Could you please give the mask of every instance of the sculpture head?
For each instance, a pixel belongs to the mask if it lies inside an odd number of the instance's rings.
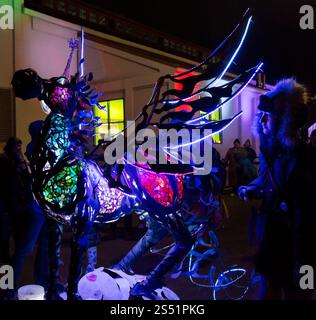
[[[41,94],[43,87],[43,79],[38,75],[36,71],[30,68],[27,69],[19,70],[15,72],[12,80],[11,83],[13,87],[15,94],[15,96],[20,98],[24,100],[26,100],[39,97]]]
[[[76,39],[69,39],[69,46],[71,50],[68,58],[67,63],[62,75],[48,79],[41,78],[36,71],[30,68],[16,71],[11,82],[16,96],[24,100],[35,98],[45,103],[45,109],[53,113],[57,113],[70,118],[75,115],[81,110],[96,105],[101,108],[102,108],[98,103],[99,94],[92,89],[90,87],[88,83],[93,79],[92,74],[83,75],[83,49],[80,51],[82,56],[78,68],[78,73],[70,77],[70,68],[75,49],[79,49],[79,41]],[[83,47],[84,35],[82,31],[81,36],[81,47]]]

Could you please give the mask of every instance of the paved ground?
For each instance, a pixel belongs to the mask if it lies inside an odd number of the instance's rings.
[[[243,202],[234,196],[227,195],[223,197],[228,209],[229,217],[225,219],[224,226],[217,233],[220,243],[220,254],[217,260],[213,261],[217,272],[226,270],[229,267],[234,265],[247,270],[246,276],[238,282],[238,286],[248,286],[252,268],[252,258],[255,251],[254,247],[250,244],[247,238],[250,209],[254,203],[249,203]],[[102,243],[98,249],[98,266],[109,266],[121,258],[139,237],[143,234],[145,230],[137,227],[138,221],[133,219],[133,240],[126,240],[125,234],[122,221],[119,223],[117,229],[117,237],[111,240],[111,229],[107,225],[104,230]],[[210,288],[198,286],[190,282],[188,277],[181,276],[176,279],[167,279],[167,285],[179,295],[181,299],[190,300],[199,299],[206,300],[212,298],[212,292]],[[149,272],[153,266],[159,262],[161,256],[157,254],[148,254],[136,265],[135,269],[138,273],[143,274]],[[66,282],[69,260],[70,251],[69,246],[70,232],[65,232],[63,240],[63,246],[62,257],[64,261],[64,265],[61,272],[62,280]],[[231,286],[225,290],[221,290],[217,292],[217,299],[229,299],[229,296],[236,298],[242,295],[244,288],[236,287]],[[32,283],[32,269],[34,258],[34,254],[27,259],[21,282],[21,285]],[[243,299],[256,299],[258,294],[258,284],[252,284]],[[205,262],[201,269],[201,273],[208,274],[210,269],[210,262]],[[210,284],[206,279],[200,279],[201,283],[206,284]],[[171,242],[167,238],[165,243]]]

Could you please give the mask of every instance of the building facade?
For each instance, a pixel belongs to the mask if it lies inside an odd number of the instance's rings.
[[[93,85],[105,94],[101,100],[113,110],[107,130],[119,130],[127,121],[135,118],[149,99],[156,80],[166,74],[174,74],[177,70],[190,68],[209,54],[208,50],[183,40],[147,27],[109,12],[91,7],[78,1],[47,0],[33,1],[12,0],[5,2],[14,7],[14,30],[0,30],[1,55],[0,64],[0,87],[1,123],[0,140],[2,144],[10,135],[17,135],[24,143],[24,147],[29,141],[28,126],[33,120],[46,118],[37,100],[24,101],[14,98],[10,83],[14,71],[25,68],[32,68],[45,78],[61,75],[65,67],[69,51],[67,40],[78,35],[83,26],[86,34],[85,70],[94,73]],[[244,113],[228,128],[223,132],[220,143],[215,146],[223,157],[235,138],[239,138],[243,142],[249,138],[254,146],[258,147],[257,140],[252,128],[259,96],[266,91],[258,81],[252,81],[241,94],[221,111],[221,118],[230,118],[242,109]],[[71,72],[77,72],[78,56],[73,61]]]

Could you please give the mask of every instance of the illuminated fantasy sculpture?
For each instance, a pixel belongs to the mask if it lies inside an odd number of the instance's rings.
[[[70,62],[75,49],[79,46],[77,40],[70,40],[71,53],[63,75],[49,79],[43,79],[32,69],[19,70],[14,75],[12,83],[16,96],[25,99],[38,98],[45,110],[49,113],[41,130],[39,138],[33,149],[30,162],[33,176],[33,192],[39,204],[51,219],[71,225],[73,233],[70,268],[68,283],[68,299],[78,299],[77,286],[80,278],[83,257],[88,245],[87,235],[94,222],[107,223],[114,221],[129,213],[133,205],[147,212],[152,219],[165,226],[175,239],[175,245],[150,275],[134,291],[134,295],[144,294],[161,286],[161,277],[166,273],[187,254],[195,240],[185,225],[179,212],[183,189],[182,182],[184,175],[194,172],[194,164],[167,164],[131,163],[126,155],[122,160],[122,165],[115,166],[117,179],[105,175],[96,163],[90,160],[85,148],[86,143],[85,136],[90,135],[99,124],[98,118],[94,117],[92,106],[103,107],[98,104],[99,95],[88,84],[92,79],[91,73],[84,77],[83,68],[83,54],[79,63],[80,72],[73,76],[69,76]],[[159,78],[150,100],[136,120],[136,133],[143,128],[168,129],[212,129],[212,134],[190,141],[189,146],[198,143],[223,130],[238,117],[240,113],[231,119],[212,121],[207,120],[210,114],[229,102],[243,90],[261,68],[262,63],[248,70],[224,85],[217,85],[234,60],[245,38],[252,18],[248,11],[240,23],[212,54],[201,63],[188,71],[176,76],[169,75]],[[58,261],[61,233],[59,228],[55,227],[50,233],[50,259],[51,281],[47,298],[53,298],[56,292]],[[169,161],[174,155],[173,148],[183,146],[177,145],[162,149]],[[180,89],[163,90],[167,82],[180,85]],[[139,143],[135,149],[141,148],[143,143]],[[83,53],[83,39],[82,35],[81,51]]]

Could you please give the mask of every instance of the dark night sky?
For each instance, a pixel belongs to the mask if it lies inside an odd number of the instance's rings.
[[[267,82],[272,84],[283,76],[296,76],[298,80],[308,85],[316,93],[316,80],[315,76],[316,66],[316,30],[301,30],[299,26],[300,15],[299,8],[305,4],[313,5],[316,16],[316,0],[224,0],[146,0],[124,1],[112,0],[101,1],[95,0],[90,0],[89,3],[94,3],[124,16],[183,38],[212,49],[230,32],[239,20],[245,10],[249,7],[253,10],[254,20],[247,40],[236,63],[241,67],[254,65],[261,58],[265,64],[264,69],[267,76]]]

